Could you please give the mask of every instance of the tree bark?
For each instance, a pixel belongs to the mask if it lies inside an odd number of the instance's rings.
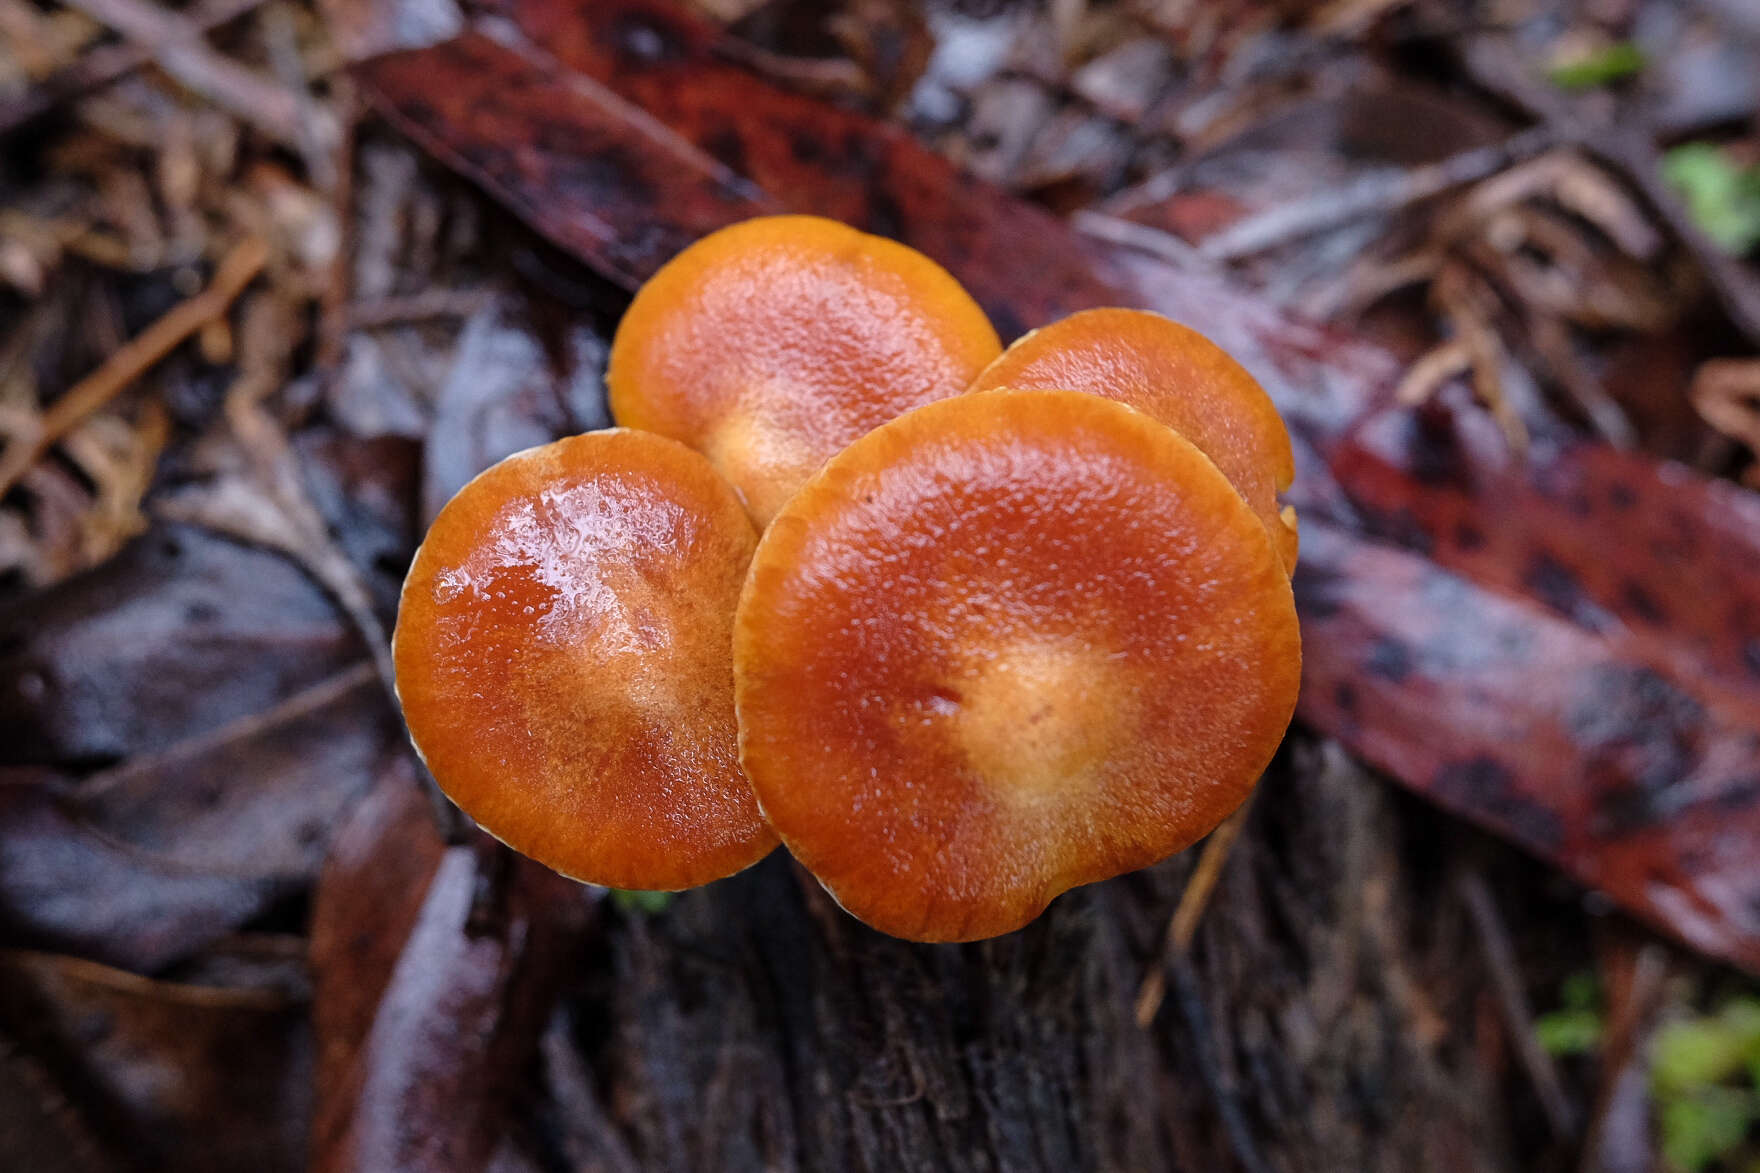
[[[1405,860],[1392,795],[1343,756],[1297,736],[1266,782],[1189,954],[1171,965],[1166,1003],[1146,1030],[1132,1008],[1196,853],[1062,897],[1028,929],[990,942],[931,947],[890,939],[851,920],[781,851],[741,876],[677,898],[662,915],[608,917],[541,1047],[544,1088],[521,1121],[521,1144],[537,1167],[692,1170],[1276,1170],[1477,1170],[1509,1167],[1488,1073],[1474,1058],[1445,1055],[1446,1010],[1425,993],[1415,948],[1441,918],[1423,915],[1426,882]]]

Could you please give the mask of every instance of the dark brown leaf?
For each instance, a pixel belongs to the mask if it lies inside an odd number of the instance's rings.
[[[41,764],[70,768],[105,764],[160,749],[270,707],[289,694],[333,675],[361,658],[358,642],[319,587],[286,558],[182,525],[158,526],[101,567],[0,612],[0,765]]]
[[[257,915],[288,890],[286,885],[272,880],[208,874],[146,856],[74,819],[62,808],[51,787],[52,777],[38,773],[0,780],[0,931],[8,944],[68,952],[137,970],[152,972],[187,955]]]
[[[12,941],[74,952],[149,971],[174,961],[260,912],[273,899],[306,883],[315,873],[332,826],[389,757],[402,756],[402,733],[369,666],[361,664],[269,708],[71,785],[44,771],[16,772],[0,792],[0,908]]]
[[[159,753],[142,755],[82,782],[63,803],[63,810],[89,828],[148,857],[194,871],[256,879],[305,880],[316,874],[330,829],[384,765],[387,756],[402,753],[402,732],[371,669],[362,663],[271,708]]]
[[[1300,715],[1434,800],[1518,842],[1702,950],[1760,969],[1760,880],[1751,863],[1760,847],[1760,744],[1753,706],[1701,676],[1683,676],[1554,613],[1543,603],[1503,595],[1411,552],[1368,541],[1327,524],[1309,524],[1297,580],[1307,659]]]
[[[393,775],[364,803],[339,837],[323,878],[315,916],[312,942],[321,1081],[313,1144],[315,1170],[428,1170],[464,1173],[488,1167],[506,1128],[509,1102],[535,1046],[562,976],[562,953],[586,906],[582,888],[483,839],[472,845],[442,849],[407,777]]]
[[[302,1007],[274,991],[187,986],[152,981],[90,962],[46,954],[0,953],[0,1013],[9,1032],[80,1092],[80,1111],[133,1168],[175,1168],[192,1173],[301,1170],[311,1092],[310,1042]]]
[[[369,92],[412,136],[499,195],[539,230],[615,278],[640,281],[687,242],[723,223],[768,211],[812,211],[903,240],[958,273],[1007,339],[1070,311],[1117,300],[1054,218],[956,172],[905,131],[773,85],[718,55],[719,29],[670,5],[656,2],[582,3],[577,0],[498,0],[487,7],[512,21],[528,40],[515,49],[463,37],[453,46],[384,57],[360,67]],[[520,124],[462,100],[465,92],[516,95]],[[701,175],[712,162],[717,190],[738,197],[711,204],[700,195]],[[560,150],[569,153],[568,172],[554,176],[541,161]],[[462,96],[446,118],[429,117],[439,94]],[[615,138],[618,147],[589,155],[595,136]],[[517,142],[519,160],[488,167]]]
[[[535,49],[510,47],[473,32],[430,48],[381,58],[368,67],[381,108],[413,139],[483,185],[570,250],[589,256],[619,278],[639,280],[693,239],[719,226],[775,207],[728,168],[675,137],[654,134],[656,127],[628,104],[586,78],[565,74]],[[663,193],[668,211],[663,221],[646,214]],[[462,124],[473,128],[469,136],[455,133]]]
[[[382,777],[368,797],[356,806],[334,837],[314,895],[309,952],[314,981],[313,1023],[317,1042],[317,1075],[319,1088],[339,1088],[349,1078],[399,956],[422,907],[423,898],[445,849],[406,760]],[[346,1127],[355,1105],[344,1096],[320,1096],[312,1134],[314,1152],[328,1151]]]

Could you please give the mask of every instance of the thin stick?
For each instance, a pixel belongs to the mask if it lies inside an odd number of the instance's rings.
[[[1740,259],[1721,250],[1696,223],[1683,202],[1664,181],[1653,128],[1632,110],[1629,117],[1610,123],[1593,122],[1580,114],[1578,104],[1538,80],[1506,38],[1485,34],[1467,38],[1458,51],[1463,66],[1477,84],[1521,108],[1553,132],[1560,143],[1574,145],[1619,172],[1697,262],[1730,318],[1750,339],[1760,343],[1760,282]]]
[[[1458,186],[1478,181],[1557,144],[1558,133],[1544,124],[1518,133],[1498,143],[1464,151],[1429,165],[1395,173],[1373,173],[1248,217],[1206,238],[1197,249],[1207,259],[1214,262],[1238,260],[1345,223],[1365,215],[1395,211]]]
[[[1167,928],[1161,962],[1144,978],[1134,1007],[1138,1026],[1146,1029],[1154,1020],[1165,997],[1167,968],[1189,952],[1197,929],[1233,848],[1246,823],[1252,802],[1250,797],[1216,827],[1207,839],[1194,873],[1189,879]]]
[[[1111,215],[1084,209],[1074,212],[1070,225],[1083,234],[1140,251],[1163,260],[1178,268],[1189,270],[1210,270],[1216,268],[1197,249],[1172,233]]]
[[[467,288],[463,289],[434,289],[411,295],[389,297],[345,304],[342,309],[346,329],[371,329],[445,318],[467,319],[493,303],[494,295],[491,290]]]
[[[199,28],[186,17],[146,0],[68,0],[70,6],[142,45],[158,65],[177,82],[285,146],[302,154],[314,140],[327,148],[335,129],[326,115],[304,109],[300,97],[287,88],[211,49]]]
[[[54,73],[11,105],[0,107],[0,137],[51,111],[59,104],[101,87],[137,69],[152,58],[151,47],[133,40],[97,48],[67,67]],[[192,8],[185,19],[196,33],[205,34],[223,26],[256,9],[265,0],[210,0]]]
[[[262,269],[270,255],[267,243],[253,236],[234,247],[221,263],[207,289],[175,307],[109,357],[97,370],[80,381],[54,402],[44,414],[33,435],[13,438],[0,459],[0,496],[10,490],[63,436],[113,399],[184,340],[222,314]]]
[[[1258,1151],[1252,1128],[1247,1119],[1232,1079],[1224,1067],[1214,1039],[1208,1009],[1202,998],[1197,979],[1188,958],[1179,954],[1171,964],[1175,982],[1176,1002],[1194,1046],[1193,1060],[1215,1103],[1217,1114],[1236,1160],[1247,1173],[1269,1173],[1270,1167]]]
[[[1457,887],[1480,939],[1510,1041],[1534,1088],[1544,1114],[1556,1138],[1568,1141],[1576,1135],[1576,1116],[1551,1057],[1540,1045],[1534,1029],[1533,1013],[1519,974],[1513,948],[1488,887],[1478,871],[1466,871],[1459,878]]]

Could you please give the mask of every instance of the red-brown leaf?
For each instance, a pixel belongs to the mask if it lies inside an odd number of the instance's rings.
[[[562,978],[562,951],[586,908],[582,888],[484,839],[470,845],[443,849],[420,810],[413,782],[405,770],[387,779],[349,821],[325,870],[317,900],[312,942],[320,1075],[311,1167],[330,1173],[389,1169],[465,1173],[487,1167],[506,1128],[506,1113]],[[484,869],[509,868],[498,878]]]

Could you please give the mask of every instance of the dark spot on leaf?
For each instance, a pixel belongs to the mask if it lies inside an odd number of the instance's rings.
[[[1558,848],[1563,838],[1563,823],[1559,814],[1521,791],[1512,772],[1502,763],[1486,754],[1444,764],[1432,779],[1431,792],[1444,804],[1499,825],[1527,846],[1539,852],[1550,853]]]
[[[401,116],[418,125],[431,128],[440,122],[440,114],[431,103],[417,97],[403,96],[398,104],[397,111]]]
[[[1637,505],[1638,495],[1632,486],[1624,482],[1615,482],[1608,488],[1608,501],[1616,509],[1622,511],[1628,511]]]
[[[869,191],[869,209],[865,227],[869,232],[895,240],[900,239],[908,230],[906,218],[891,194],[878,185]]]
[[[1629,580],[1623,585],[1621,597],[1624,609],[1630,614],[1652,625],[1665,625],[1669,616],[1660,601],[1640,584]]]
[[[612,28],[613,45],[617,52],[627,63],[635,65],[651,65],[678,58],[684,54],[676,32],[650,16],[640,15],[628,15],[618,20]]]
[[[828,156],[825,146],[817,136],[801,128],[792,128],[789,134],[789,151],[796,162],[811,165],[824,162]]]
[[[1760,802],[1760,774],[1750,777],[1738,780],[1719,793],[1715,799],[1715,806],[1721,811],[1732,813],[1744,811]]]
[[[1345,607],[1344,594],[1347,582],[1338,572],[1313,561],[1298,562],[1297,569],[1292,581],[1292,588],[1299,614],[1305,619],[1313,621],[1325,621],[1336,617]]]
[[[1407,415],[1406,456],[1412,476],[1423,485],[1441,488],[1467,488],[1469,483],[1469,465],[1449,414],[1441,411],[1420,411]]]
[[[1751,675],[1760,678],[1760,637],[1754,637],[1748,639],[1745,643],[1742,654],[1745,665]]]
[[[1339,709],[1347,715],[1355,715],[1357,711],[1359,698],[1356,686],[1348,681],[1338,684],[1335,690],[1335,701]]]
[[[1414,667],[1414,658],[1409,646],[1393,637],[1384,636],[1377,639],[1371,647],[1365,662],[1365,667],[1371,674],[1394,683],[1401,683],[1409,677]]]
[[[885,169],[879,156],[880,142],[853,129],[843,132],[837,151],[826,159],[829,168],[835,172],[854,178],[866,178],[880,181],[885,178]]]
[[[1585,698],[1572,717],[1571,729],[1579,743],[1591,747],[1616,744],[1635,735],[1652,737],[1663,734],[1684,737],[1704,724],[1705,714],[1702,704],[1652,668],[1623,665],[1601,665],[1591,669],[1579,693]]]
[[[1545,551],[1534,554],[1523,579],[1523,585],[1532,596],[1556,613],[1593,630],[1603,629],[1606,620],[1599,609],[1585,596],[1580,580],[1572,569]]]
[[[733,127],[724,125],[715,128],[707,133],[702,140],[702,148],[720,163],[742,176],[748,173],[745,140]]]
[[[1472,522],[1462,521],[1455,526],[1454,535],[1456,546],[1465,551],[1476,551],[1484,547],[1486,541],[1486,537],[1482,529]]]
[[[1593,795],[1593,826],[1597,834],[1626,835],[1672,816],[1695,800],[1694,774],[1700,760],[1698,741],[1706,716],[1701,703],[1652,669],[1607,665],[1594,670],[1582,689],[1583,700],[1571,717],[1571,731],[1582,749]]]
[[[1434,537],[1410,508],[1384,509],[1361,502],[1355,504],[1365,532],[1371,536],[1390,542],[1428,557],[1434,549]]]

